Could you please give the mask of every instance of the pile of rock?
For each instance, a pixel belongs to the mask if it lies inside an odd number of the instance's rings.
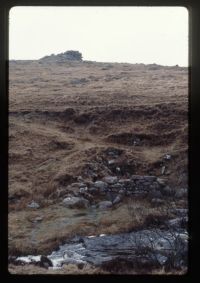
[[[68,61],[80,61],[78,62],[82,61],[82,55],[79,51],[69,50],[70,51],[66,51],[66,52],[55,55],[56,54],[52,54],[48,56],[46,56],[40,59],[41,62],[41,60],[44,61],[52,61],[63,62],[67,60]]]
[[[158,206],[163,204],[166,198],[176,196],[176,191],[168,186],[166,180],[159,178],[155,176],[147,176],[133,175],[128,179],[121,179],[117,176],[106,176],[100,180],[92,181],[72,183],[68,185],[66,190],[64,189],[63,194],[64,198],[63,203],[66,206],[71,208],[78,207],[87,207],[90,205],[95,205],[101,208],[109,208],[116,204],[121,202],[125,197],[148,197],[152,204]]]

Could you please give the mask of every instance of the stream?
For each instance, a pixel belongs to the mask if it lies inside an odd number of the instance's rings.
[[[162,266],[169,262],[169,259],[173,258],[175,266],[185,266],[187,263],[188,241],[188,233],[183,229],[181,229],[177,232],[167,230],[153,229],[146,230],[142,230],[134,232],[111,235],[107,235],[103,234],[94,236],[75,237],[44,258],[51,263],[47,268],[56,269],[61,269],[63,264],[85,264],[89,263],[95,266],[101,266],[107,263],[117,260],[122,260],[139,263],[145,266],[145,264],[151,265]],[[33,256],[29,255],[27,256],[21,256],[15,259],[16,261],[26,263],[37,263],[41,261],[41,256]]]

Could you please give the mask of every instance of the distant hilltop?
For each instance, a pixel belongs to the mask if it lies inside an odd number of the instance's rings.
[[[54,54],[52,54],[48,56],[46,56],[40,59],[40,60],[49,61],[49,60],[52,61],[57,61],[62,62],[67,60],[68,61],[80,61],[78,62],[82,61],[82,54],[78,51],[72,50],[70,50],[63,53],[60,53],[56,55]]]

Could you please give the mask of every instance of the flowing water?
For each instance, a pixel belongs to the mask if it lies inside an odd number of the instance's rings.
[[[118,258],[131,261],[142,260],[140,261],[148,260],[162,265],[167,262],[169,255],[175,255],[177,258],[182,256],[181,260],[186,261],[184,257],[187,253],[187,249],[188,235],[186,231],[182,230],[178,232],[165,231],[157,229],[150,230],[143,230],[135,232],[117,234],[115,235],[108,235],[102,234],[97,236],[81,237],[76,237],[64,244],[60,246],[58,250],[53,251],[47,258],[52,261],[53,268],[61,268],[63,264],[84,264],[89,263],[96,266],[100,266],[105,263]],[[18,257],[16,261],[22,261],[26,263],[35,262],[40,262],[40,256],[29,256]]]

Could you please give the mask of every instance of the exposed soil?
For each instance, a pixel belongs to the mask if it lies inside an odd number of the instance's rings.
[[[11,61],[9,68],[9,255],[47,253],[67,239],[77,235],[91,235],[101,233],[115,233],[129,230],[144,225],[148,214],[159,215],[158,209],[152,206],[147,199],[135,199],[134,204],[137,208],[134,218],[130,217],[127,207],[128,199],[110,210],[103,211],[97,210],[96,215],[92,215],[88,209],[70,209],[60,205],[64,197],[63,192],[67,193],[70,185],[77,182],[94,182],[110,175],[117,176],[122,179],[128,178],[132,175],[153,175],[166,179],[169,186],[176,190],[188,187],[187,181],[188,119],[188,69],[181,67],[167,67],[155,65],[87,62],[50,62],[40,60],[36,61]],[[172,200],[168,199],[165,204],[182,208],[187,208],[187,199]],[[39,209],[27,207],[33,200],[39,204]],[[12,268],[16,274],[17,266]],[[34,221],[39,216],[42,220]],[[166,158],[167,153],[171,158]]]

